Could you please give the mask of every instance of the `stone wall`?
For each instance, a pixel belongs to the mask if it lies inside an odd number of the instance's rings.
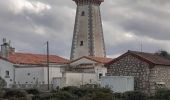
[[[166,88],[170,88],[170,66],[156,65],[158,66],[156,66],[152,69],[151,70],[151,78],[150,76],[151,85],[152,87],[151,88],[153,93],[155,89],[161,87],[161,84],[163,87],[163,84]]]
[[[108,75],[111,76],[134,76],[135,78],[135,90],[137,90],[142,91],[146,93],[150,92],[150,83],[149,79],[150,73],[149,64],[141,60],[140,60],[137,58],[130,55],[128,55],[124,57],[116,62],[111,64],[112,65],[107,66],[108,68]]]

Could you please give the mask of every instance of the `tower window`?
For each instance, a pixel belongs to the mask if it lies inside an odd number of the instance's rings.
[[[9,71],[6,71],[5,74],[5,78],[10,78],[9,73]]]
[[[27,73],[28,76],[30,76],[30,73]]]
[[[103,75],[102,73],[99,73],[99,78],[100,80]]]
[[[80,41],[80,46],[83,46],[83,41]]]
[[[85,12],[83,11],[82,10],[81,16],[85,16]]]

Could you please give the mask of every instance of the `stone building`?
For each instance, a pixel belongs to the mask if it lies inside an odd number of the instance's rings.
[[[71,60],[74,60],[83,56],[89,56],[104,57],[106,56],[105,49],[104,39],[103,34],[102,23],[101,19],[100,6],[101,3],[105,1],[103,0],[73,0],[77,5],[77,10],[76,14],[74,30],[72,44],[71,53],[71,57],[70,55]]]
[[[135,90],[138,90],[147,93],[154,93],[157,88],[165,87],[170,88],[170,60],[166,58],[164,58],[152,53],[148,53],[133,51],[129,51],[124,54],[113,60],[105,65],[107,68],[107,75],[110,76],[131,76],[135,77],[135,81],[134,84]]]

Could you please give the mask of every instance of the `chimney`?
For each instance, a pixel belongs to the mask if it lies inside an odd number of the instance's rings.
[[[11,47],[10,44],[11,42],[10,41],[8,42],[7,43],[6,38],[3,38],[3,44],[1,46],[1,56],[5,58],[8,58],[9,55],[14,53],[15,52],[15,48]]]

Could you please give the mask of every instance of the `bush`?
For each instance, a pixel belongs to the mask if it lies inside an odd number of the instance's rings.
[[[71,87],[65,87],[60,91],[65,91],[70,93],[79,97],[81,97],[87,94],[88,92],[89,94],[90,89],[85,88]]]
[[[61,89],[61,91],[66,92],[72,95],[73,96],[74,100],[114,100],[114,98],[113,94],[111,90],[106,88],[96,88],[84,87],[80,88],[74,87],[63,87],[65,88]],[[77,99],[74,98],[79,98]]]
[[[5,80],[0,77],[0,89],[5,88],[3,87],[7,86],[7,82]]]
[[[161,89],[157,90],[155,94],[155,98],[159,100],[170,100],[170,90],[166,89]]]
[[[25,91],[29,94],[31,94],[35,95],[40,94],[39,90],[35,89],[28,89]]]
[[[122,99],[123,98],[123,94],[121,93],[114,93],[113,96],[118,99]]]
[[[77,100],[79,98],[73,94],[70,93],[65,91],[61,91],[57,93],[54,95],[54,97],[55,99],[60,100]]]
[[[147,100],[147,98],[146,94],[143,93],[138,91],[128,91],[130,92],[125,92],[124,95],[124,100]]]
[[[32,98],[32,100],[52,100],[54,98],[54,94],[52,93],[42,93],[44,94],[34,95]]]
[[[115,100],[114,96],[113,95],[113,94],[101,92],[102,91],[100,91],[96,92],[96,93],[92,95],[91,100]]]
[[[19,98],[17,99],[21,98],[27,98],[27,94],[26,91],[22,90],[7,90],[5,94],[4,93],[4,98],[10,99],[13,98]],[[27,99],[25,99],[25,100],[26,100]]]
[[[1,89],[0,90],[0,98],[2,98],[3,97],[5,92]]]

